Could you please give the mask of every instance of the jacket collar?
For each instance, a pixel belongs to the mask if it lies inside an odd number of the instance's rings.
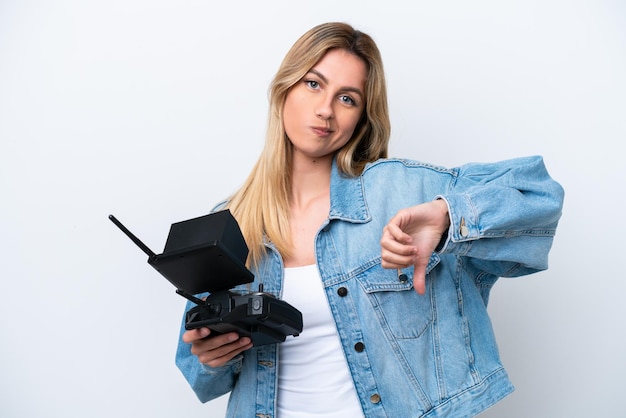
[[[364,188],[362,176],[354,177],[348,177],[340,172],[337,166],[335,158],[332,165],[330,189],[330,210],[329,219],[338,219],[358,223],[365,223],[370,221],[371,217],[364,194]]]

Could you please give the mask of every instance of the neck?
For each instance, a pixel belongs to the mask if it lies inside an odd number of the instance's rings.
[[[306,207],[313,201],[322,198],[328,197],[330,192],[330,182],[332,163],[332,157],[326,158],[302,160],[297,161],[294,159],[291,188],[291,203],[292,207]]]

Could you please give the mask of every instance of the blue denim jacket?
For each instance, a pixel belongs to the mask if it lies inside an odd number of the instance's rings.
[[[407,160],[387,159],[369,164],[359,178],[345,178],[333,167],[331,183],[331,205],[329,217],[317,233],[315,244],[317,263],[363,411],[367,417],[472,417],[512,392],[513,388],[501,363],[486,307],[490,290],[498,278],[530,274],[548,268],[548,256],[562,208],[563,188],[548,175],[541,157],[534,156],[487,164],[469,164],[449,169]],[[256,346],[218,369],[200,364],[188,345],[180,341],[175,361],[201,401],[205,402],[230,392],[227,417],[275,417],[278,354],[277,345]],[[384,225],[399,209],[436,199],[441,198],[448,202],[451,224],[445,246],[431,257],[427,272],[426,295],[420,296],[412,288],[412,268],[405,269],[406,281],[396,270],[382,269],[379,243]],[[255,283],[239,290],[252,291],[262,281],[265,291],[280,297],[283,274],[282,258],[268,242],[268,254],[255,272]]]

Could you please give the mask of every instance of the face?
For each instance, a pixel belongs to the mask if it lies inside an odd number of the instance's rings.
[[[365,106],[365,97],[364,92],[367,75],[366,64],[357,56],[345,50],[331,50],[296,84],[291,88],[286,97],[283,114],[283,121],[286,133],[294,148],[294,159],[305,158],[316,160],[323,158],[329,158],[349,141],[361,116]]]

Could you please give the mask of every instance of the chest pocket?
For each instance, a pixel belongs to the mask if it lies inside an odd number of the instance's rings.
[[[434,318],[434,305],[432,287],[429,280],[428,273],[438,262],[438,257],[434,256],[429,264],[427,271],[426,286],[426,295],[418,295],[413,286],[413,268],[408,268],[400,272],[394,269],[385,269],[379,264],[364,272],[357,278],[368,296],[382,328],[398,339],[412,339],[421,337],[429,327]]]

